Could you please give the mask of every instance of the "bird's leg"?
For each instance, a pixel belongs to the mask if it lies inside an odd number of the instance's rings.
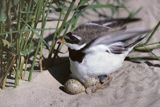
[[[113,78],[109,75],[100,75],[102,76],[98,76],[100,83],[97,87],[102,89],[107,87],[110,83],[112,79]]]
[[[99,76],[98,76],[100,83],[103,84],[108,78],[108,76],[106,75],[101,75]]]

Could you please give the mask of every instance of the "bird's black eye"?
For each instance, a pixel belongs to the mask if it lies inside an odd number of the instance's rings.
[[[65,41],[72,44],[77,44],[81,41],[73,35],[72,34],[70,31],[69,33],[67,33],[64,37]]]

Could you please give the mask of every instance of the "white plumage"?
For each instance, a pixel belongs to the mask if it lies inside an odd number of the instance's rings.
[[[101,46],[98,46],[94,48],[92,52],[86,55],[81,63],[80,63],[76,61],[72,61],[70,58],[70,68],[73,76],[80,80],[80,81],[84,83],[87,79],[91,77],[95,77],[101,75],[106,75],[111,73],[117,70],[121,67],[125,57],[126,57],[127,51],[126,54],[120,54],[118,55],[110,53],[107,53],[103,51],[102,50]],[[100,51],[99,51],[97,47],[101,48]]]
[[[144,34],[148,32],[150,30],[146,30],[128,31],[126,29],[125,24],[131,22],[137,21],[140,19],[113,19],[115,20],[95,21],[95,24],[91,24],[89,23],[81,25],[75,29],[72,33],[68,33],[64,38],[69,49],[70,67],[71,73],[72,71],[72,76],[80,81],[85,84],[85,83],[89,78],[93,77],[97,77],[101,75],[108,75],[113,72],[117,71],[122,65],[125,58],[135,45],[145,37]]]

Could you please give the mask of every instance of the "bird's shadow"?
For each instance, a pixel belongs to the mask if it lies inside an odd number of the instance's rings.
[[[48,70],[53,77],[60,83],[63,85],[64,85],[64,83],[68,80],[70,76],[70,72],[69,68],[70,68],[69,58],[67,57],[61,57],[56,59],[55,59],[52,68],[51,66]]]

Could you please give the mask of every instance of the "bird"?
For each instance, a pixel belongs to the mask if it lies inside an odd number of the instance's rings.
[[[139,18],[116,18],[114,19],[107,19],[95,21],[91,21],[80,25],[71,32],[66,33],[66,35],[64,35],[65,44],[67,45],[69,51],[70,69],[72,77],[78,80],[83,84],[84,84],[91,78],[95,78],[99,77],[99,79],[104,78],[103,77],[107,76],[121,68],[125,59],[127,56],[137,44],[145,38],[147,33],[151,31],[148,29],[138,30],[140,29],[134,30],[136,29],[127,29],[127,25],[130,23],[136,22],[142,20]]]

